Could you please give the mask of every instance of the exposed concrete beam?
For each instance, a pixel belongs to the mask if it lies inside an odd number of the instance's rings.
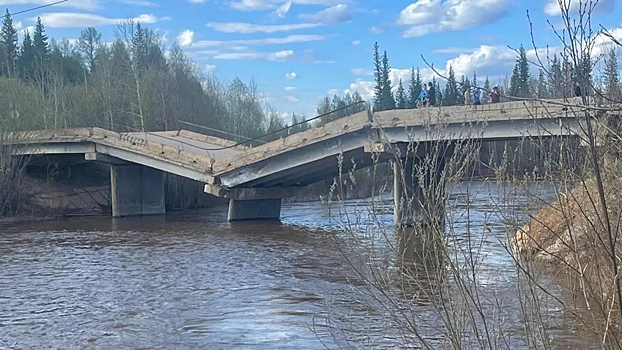
[[[70,143],[46,143],[36,144],[14,145],[10,146],[12,155],[30,155],[75,154],[92,152],[96,149],[92,142],[86,142]]]
[[[173,174],[188,178],[205,183],[213,183],[213,175],[189,168],[188,168],[162,160],[153,158],[139,153],[104,145],[98,144],[95,152],[100,153],[133,163],[164,171]]]
[[[126,165],[131,165],[134,163],[129,162],[116,158],[110,156],[105,154],[94,152],[88,152],[84,154],[84,159],[87,161],[95,161],[111,165],[121,166]]]
[[[549,118],[534,120],[515,120],[493,121],[486,123],[457,123],[439,126],[437,130],[431,129],[423,125],[410,127],[394,127],[381,129],[381,142],[392,143],[427,142],[449,140],[459,141],[477,139],[483,141],[492,141],[529,138],[545,138],[565,136],[576,136],[582,134],[577,118]]]
[[[333,157],[346,152],[361,148],[365,144],[373,142],[371,129],[366,128],[350,133],[341,135],[335,138],[299,147],[273,157],[263,159],[235,169],[229,172],[217,175],[223,185],[227,187],[236,187],[267,176],[277,174],[297,167],[306,165],[329,157]]]
[[[271,199],[286,198],[297,194],[295,193],[304,187],[284,187],[262,188],[255,187],[247,188],[228,188],[216,185],[209,184],[205,184],[204,192],[215,196],[229,199],[240,200]]]

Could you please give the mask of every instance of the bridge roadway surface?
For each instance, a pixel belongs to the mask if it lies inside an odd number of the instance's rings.
[[[577,135],[580,128],[574,109],[561,105],[562,101],[554,100],[550,102],[514,102],[484,105],[475,110],[469,106],[438,107],[421,109],[384,111],[372,114],[367,110],[275,141],[251,148],[239,146],[230,141],[184,130],[146,133],[136,132],[122,134],[98,128],[35,131],[17,135],[15,154],[54,154],[83,153],[86,159],[102,161],[119,160],[153,168],[205,183],[206,192],[221,196],[223,189],[261,188],[273,192],[280,188],[297,188],[337,175],[339,170],[337,159],[339,154],[358,163],[359,168],[370,164],[371,158],[365,147],[370,145],[443,140],[479,139],[488,140],[519,139],[529,135],[543,137]],[[580,110],[580,103],[576,98],[566,102]],[[346,171],[352,166],[352,162],[346,161],[342,170]]]

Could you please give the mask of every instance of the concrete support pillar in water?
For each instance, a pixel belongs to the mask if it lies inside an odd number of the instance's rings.
[[[117,217],[147,215],[165,214],[165,201],[164,172],[147,167],[138,165],[113,165],[110,167],[111,179],[111,194],[112,216]]]
[[[392,165],[394,177],[394,222],[397,227],[405,227],[420,226],[425,230],[437,228],[440,232],[444,229],[445,215],[445,195],[444,180],[442,174],[444,166],[444,157],[437,157],[433,159],[412,157],[394,160]]]
[[[282,199],[278,198],[271,198],[269,199],[257,199],[245,200],[231,199],[229,200],[228,221],[268,220],[279,220],[281,211]]]

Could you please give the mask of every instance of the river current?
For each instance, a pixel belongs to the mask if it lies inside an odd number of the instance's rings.
[[[353,275],[341,252],[334,243],[343,222],[343,213],[338,215],[320,202],[284,204],[281,223],[226,223],[226,208],[172,213],[159,217],[125,218],[90,217],[5,226],[0,235],[0,349],[317,349],[342,347],[361,348],[401,348],[400,339],[380,311],[368,305],[352,280]],[[498,204],[512,189],[501,191],[493,185],[470,183],[457,188],[450,202],[455,236],[466,235],[466,225],[476,232],[486,226],[493,232],[490,238],[483,240],[481,249],[487,252],[480,278],[497,291],[510,288],[516,278],[511,259],[504,246],[507,229],[498,216]],[[559,348],[583,348],[571,327],[559,322]],[[376,218],[388,226],[392,225],[391,196],[385,196]],[[361,334],[345,344],[334,329],[346,330],[350,334]],[[346,202],[345,209],[370,210],[355,200]],[[514,323],[517,335],[522,328],[519,316],[508,320]],[[527,198],[515,197],[515,207],[527,206]],[[426,321],[433,329],[441,324],[432,318]],[[552,198],[552,190],[543,187],[544,195]],[[468,218],[460,214],[467,207],[471,210]],[[464,194],[468,191],[471,195],[467,203]],[[509,310],[516,316],[520,310]]]

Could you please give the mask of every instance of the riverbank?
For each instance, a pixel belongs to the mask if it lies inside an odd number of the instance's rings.
[[[604,169],[602,186],[604,190],[604,197],[599,197],[598,184],[594,178],[580,181],[568,189],[558,188],[558,199],[542,209],[526,224],[518,230],[512,240],[514,252],[526,271],[538,271],[532,267],[540,266],[559,276],[561,287],[570,291],[576,300],[567,307],[576,308],[577,302],[585,307],[580,313],[587,313],[593,322],[602,326],[603,332],[618,338],[617,330],[622,321],[619,316],[620,300],[616,280],[619,276],[619,261],[622,250],[621,234],[622,214],[622,180],[617,169]],[[602,207],[605,203],[606,211]]]

